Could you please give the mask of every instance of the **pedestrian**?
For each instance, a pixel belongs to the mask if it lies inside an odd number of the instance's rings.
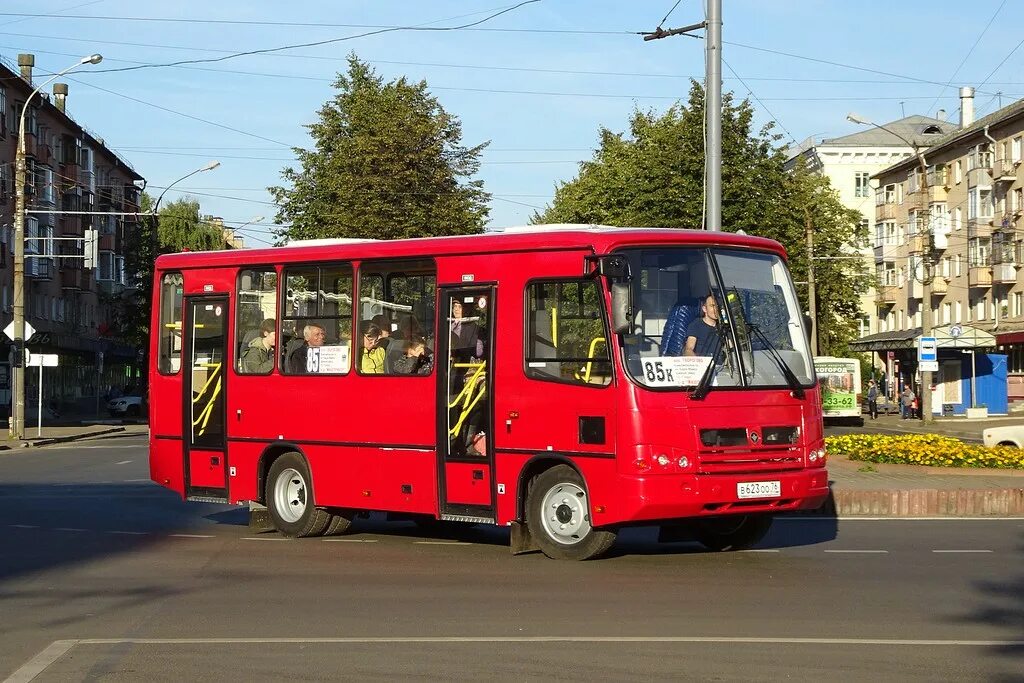
[[[916,399],[916,397],[910,386],[906,386],[903,391],[900,398],[901,414],[902,419],[909,419],[912,415],[913,405]]]
[[[878,407],[877,405],[879,392],[874,379],[869,381],[869,386],[867,391],[868,411],[871,419],[877,419],[878,415]]]

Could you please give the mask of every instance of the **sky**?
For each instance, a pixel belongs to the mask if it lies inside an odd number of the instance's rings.
[[[531,215],[549,204],[559,183],[574,179],[581,161],[591,159],[601,127],[623,132],[634,109],[662,112],[689,93],[690,79],[704,79],[704,41],[696,34],[645,42],[638,32],[691,25],[704,20],[704,0],[502,0],[304,0],[229,0],[158,3],[118,0],[38,0],[30,4],[0,5],[0,55],[12,66],[23,51],[36,54],[36,83],[93,52],[103,54],[102,64],[81,67],[61,79],[70,85],[66,111],[129,162],[147,181],[147,191],[155,196],[180,177],[217,159],[221,165],[174,185],[164,202],[187,195],[200,201],[202,213],[221,217],[255,248],[273,242],[275,207],[266,187],[281,184],[280,171],[294,161],[293,148],[311,145],[305,126],[316,120],[317,110],[336,93],[331,85],[350,52],[372,65],[383,78],[424,80],[445,109],[460,118],[467,147],[488,141],[479,176],[492,196],[489,225],[493,227],[528,224]],[[851,111],[878,123],[945,110],[952,121],[959,117],[958,86],[976,86],[976,116],[983,116],[1024,96],[1024,3],[1019,0],[931,1],[828,0],[723,0],[723,90],[752,100],[758,126],[774,120],[784,143],[857,132],[845,116]],[[234,54],[318,42],[330,43],[227,58]],[[212,58],[219,62],[123,69]],[[447,30],[378,30],[397,26]]]

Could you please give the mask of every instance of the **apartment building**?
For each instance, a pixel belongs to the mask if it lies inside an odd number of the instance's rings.
[[[890,357],[901,348],[907,349],[907,366],[917,363],[909,355],[921,330],[924,306],[930,306],[933,329],[940,337],[951,329],[959,336],[968,330],[975,343],[957,343],[964,351],[1007,353],[1009,398],[1024,398],[1024,274],[1020,270],[1024,262],[1024,220],[1024,177],[1020,168],[1024,150],[1024,99],[936,140],[924,154],[924,167],[916,156],[905,159],[874,175],[877,182],[874,259],[878,283],[875,304],[880,327],[878,334],[858,341],[865,350],[886,351]],[[959,358],[946,358],[937,381],[952,388],[958,379]]]
[[[138,378],[138,349],[123,343],[112,320],[112,304],[126,289],[124,256],[128,237],[137,229],[141,187],[142,177],[125,161],[67,113],[68,85],[56,82],[52,95],[41,93],[33,98],[24,118],[27,159],[26,207],[25,316],[36,332],[27,344],[31,352],[59,354],[60,367],[46,369],[44,401],[56,400],[66,408],[87,406],[113,386],[123,387]],[[18,55],[18,67],[0,57],[0,327],[13,320],[13,232],[15,201],[14,180],[19,121],[25,102],[32,90],[33,55]],[[10,405],[9,366],[10,340],[3,338],[4,349],[0,349],[0,406]],[[81,258],[58,258],[83,255],[83,238],[89,228],[98,231],[99,261],[89,265]],[[35,373],[26,373],[27,401],[36,401]],[[109,212],[108,216],[70,212]]]
[[[808,169],[827,177],[843,205],[861,214],[862,227],[870,234],[875,221],[875,197],[876,183],[872,179],[876,174],[900,161],[914,157],[914,151],[908,141],[924,148],[957,129],[958,125],[940,119],[914,115],[887,123],[882,127],[871,127],[849,135],[817,141],[812,137],[790,151],[786,166],[791,171],[801,158]],[[881,331],[875,303],[876,292],[872,289],[861,297],[860,337]],[[875,271],[874,247],[870,239],[861,244],[851,246],[851,255],[860,253],[870,273]]]

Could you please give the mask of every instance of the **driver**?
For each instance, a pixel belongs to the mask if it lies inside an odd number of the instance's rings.
[[[704,299],[701,305],[702,316],[691,323],[688,327],[686,333],[686,341],[682,355],[691,356],[702,356],[709,357],[714,355],[720,341],[719,333],[717,328],[719,320],[719,311],[717,302],[713,294],[709,293]]]

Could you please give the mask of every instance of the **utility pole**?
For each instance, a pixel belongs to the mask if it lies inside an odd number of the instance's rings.
[[[805,231],[808,268],[808,299],[809,315],[811,323],[811,346],[812,356],[819,356],[819,333],[816,306],[816,286],[813,255],[813,223],[810,208],[805,205]]]
[[[705,174],[704,181],[705,203],[704,229],[710,231],[721,231],[721,209],[722,185],[721,175],[722,153],[722,125],[721,121],[722,85],[721,73],[722,29],[722,0],[706,0],[706,21],[681,28],[665,30],[659,26],[655,31],[643,33],[645,41],[686,34],[690,31],[705,27],[705,127],[706,131],[705,150]]]
[[[722,182],[721,177],[722,143],[721,104],[722,97],[721,60],[722,0],[707,0],[706,59],[705,94],[705,114],[707,138],[705,154],[706,158],[705,179],[706,206],[705,229],[711,231],[721,231],[721,214]]]

